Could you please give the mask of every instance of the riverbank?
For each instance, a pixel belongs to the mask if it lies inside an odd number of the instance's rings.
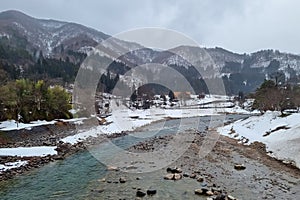
[[[239,120],[233,123],[217,129],[219,133],[229,137],[237,139],[242,144],[248,145],[256,141],[261,142],[265,144],[269,155],[282,161],[286,163],[291,163],[300,169],[300,147],[299,143],[300,139],[300,125],[299,123],[300,113],[291,113],[283,115],[278,111],[268,111],[262,115],[256,116],[252,116],[244,120]]]
[[[203,158],[199,155],[199,150],[205,140],[205,136],[197,133],[185,133],[184,134],[193,134],[194,139],[191,143],[187,151],[171,164],[159,170],[147,173],[126,173],[127,166],[115,166],[109,169],[119,169],[116,171],[111,171],[92,188],[89,199],[138,199],[142,196],[147,199],[225,199],[226,195],[230,199],[297,199],[300,194],[300,170],[292,165],[281,162],[267,155],[264,143],[255,142],[247,146],[240,144],[235,140],[224,136],[220,136],[214,148],[208,155]],[[128,151],[142,154],[156,151],[162,148],[173,139],[173,136],[164,136],[147,140],[129,148]],[[131,162],[129,167],[136,170],[139,166],[138,163]],[[155,191],[155,193],[147,194],[148,190]],[[170,156],[171,152],[165,152],[165,156]],[[153,165],[153,164],[145,162],[145,165]]]

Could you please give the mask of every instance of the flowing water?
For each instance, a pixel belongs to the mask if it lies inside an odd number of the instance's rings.
[[[0,200],[11,199],[20,199],[24,200],[29,199],[89,199],[91,192],[98,180],[106,176],[107,174],[106,166],[93,157],[89,151],[84,151],[70,156],[64,160],[53,162],[42,167],[31,171],[27,173],[14,178],[14,179],[0,183]],[[199,120],[197,127],[198,131],[203,131],[211,121],[211,117],[207,116],[208,117],[192,118],[181,124],[182,120],[176,119],[152,124],[139,130],[132,134],[112,139],[113,143],[122,148],[127,148],[139,142],[155,136],[172,134],[178,131],[185,130],[190,128],[189,122]],[[242,115],[227,115],[226,119],[234,120],[245,117]],[[135,133],[137,135],[141,135],[141,137],[134,137]],[[219,122],[218,119],[212,119]],[[105,153],[109,154],[106,149]]]

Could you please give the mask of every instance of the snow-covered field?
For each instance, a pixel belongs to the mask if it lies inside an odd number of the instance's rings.
[[[267,111],[264,115],[258,116],[252,116],[245,120],[240,120],[226,126],[218,128],[218,132],[224,135],[232,137],[248,143],[248,144],[257,141],[265,143],[268,151],[272,152],[271,155],[281,160],[289,162],[294,162],[299,169],[300,167],[300,125],[299,121],[300,117],[300,113],[294,113],[286,117],[280,117],[280,112],[273,112]]]

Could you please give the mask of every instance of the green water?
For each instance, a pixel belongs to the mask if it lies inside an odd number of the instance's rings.
[[[80,199],[84,198],[88,190],[88,186],[92,181],[105,175],[105,167],[87,152],[83,152],[73,155],[62,161],[51,163],[39,169],[32,171],[25,175],[20,176],[11,181],[4,182],[2,186],[1,184],[0,199],[9,199]]]
[[[77,153],[69,157],[64,160],[51,163],[22,175],[14,178],[13,180],[5,181],[0,184],[0,200],[13,199],[27,200],[38,199],[88,199],[92,189],[99,179],[106,176],[106,166],[93,157],[87,150],[83,152]],[[181,120],[171,120],[164,123],[157,123],[144,128],[145,129],[135,134],[142,134],[149,137],[136,137],[129,135],[113,139],[112,142],[122,148],[127,148],[139,142],[154,136],[173,134],[179,130],[184,130],[189,128],[190,126],[188,122],[201,119],[197,127],[200,131],[205,129],[210,120],[210,117],[203,117],[199,118],[192,118],[183,125],[179,126]],[[244,116],[233,115],[235,116],[230,116],[231,119],[235,118],[236,119]],[[108,154],[110,152],[104,152]]]

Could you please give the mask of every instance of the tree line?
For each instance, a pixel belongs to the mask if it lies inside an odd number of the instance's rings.
[[[12,119],[16,120],[18,122],[22,122],[27,123],[31,121],[38,120],[51,120],[59,118],[72,118],[72,115],[69,111],[71,108],[70,100],[71,102],[71,95],[64,89],[60,86],[50,86],[42,80],[37,81],[33,81],[26,79],[19,79],[19,80],[8,82],[7,84],[0,86],[0,120],[2,121]]]
[[[255,100],[252,107],[261,111],[264,112],[268,110],[275,111],[280,111],[282,112],[288,109],[295,109],[299,110],[300,104],[300,86],[298,85],[290,85],[288,84],[284,85],[280,85],[272,80],[265,80],[262,84],[256,91],[253,96]]]

